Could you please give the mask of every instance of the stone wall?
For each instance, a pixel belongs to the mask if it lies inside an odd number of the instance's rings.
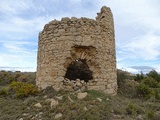
[[[75,17],[70,18],[66,17],[61,19],[61,21],[54,20],[45,25],[43,31],[39,33],[38,52],[37,66],[36,83],[39,88],[44,89],[48,86],[52,86],[56,89],[76,90],[79,89],[83,90],[86,89],[91,90],[91,89],[104,91],[106,93],[115,95],[117,92],[117,85],[116,66],[115,47],[114,30],[113,17],[110,8],[103,6],[101,9],[100,13],[97,13],[96,20],[82,17],[78,19]],[[84,60],[92,74],[93,79],[86,81],[78,78],[75,80],[71,80],[65,77],[68,67],[72,64],[76,62],[81,62]]]

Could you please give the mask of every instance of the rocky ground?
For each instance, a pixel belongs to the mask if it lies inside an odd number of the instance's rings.
[[[43,92],[36,96],[32,96],[25,98],[21,99],[6,97],[1,96],[0,99],[0,119],[3,120],[59,120],[148,120],[152,119],[155,120],[159,120],[160,107],[160,103],[157,101],[146,101],[138,99],[136,99],[126,98],[120,95],[114,96],[115,97],[107,95],[106,95],[100,92],[95,91],[79,92],[81,91],[71,92],[67,92],[63,91],[55,92],[52,88],[48,88],[48,90]]]
[[[137,86],[141,83],[131,80],[127,80],[123,81],[117,83],[121,86],[119,86],[118,93],[116,96],[112,96],[105,94],[100,91],[88,90],[84,90],[78,89],[71,92],[63,91],[56,91],[51,87],[47,87],[47,89],[38,93],[33,95],[25,96],[19,98],[15,96],[15,93],[11,94],[14,91],[10,91],[9,95],[4,87],[8,87],[13,80],[19,82],[25,83],[27,80],[34,84],[35,73],[26,73],[14,72],[16,73],[2,71],[0,74],[0,115],[0,120],[160,120],[160,101],[159,97],[154,94],[146,99],[138,96],[137,91]],[[124,79],[124,74],[121,73],[120,76],[118,73],[118,82],[120,77],[121,81]],[[158,90],[160,88],[151,88]],[[26,89],[22,95],[29,89]],[[149,93],[145,95],[150,95]]]

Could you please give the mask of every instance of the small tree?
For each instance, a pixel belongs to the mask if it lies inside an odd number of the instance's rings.
[[[125,81],[127,78],[127,76],[125,72],[121,70],[117,70],[117,83],[119,88],[123,88],[125,83]]]
[[[152,95],[154,95],[154,91],[148,86],[142,83],[140,83],[137,87],[137,95],[140,97],[147,99],[151,98]]]
[[[148,77],[152,77],[153,78],[158,82],[160,82],[160,75],[158,74],[159,73],[154,70],[153,70],[151,71],[147,74]]]
[[[136,76],[134,78],[135,81],[139,82],[144,79],[144,75],[142,71],[141,72],[140,74],[136,74]]]
[[[151,77],[147,77],[143,79],[142,82],[143,83],[151,88],[159,88],[160,87],[159,83],[153,78]]]

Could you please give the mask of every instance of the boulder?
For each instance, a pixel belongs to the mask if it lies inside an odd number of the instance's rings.
[[[51,108],[57,106],[59,103],[57,100],[53,99],[51,101],[50,107],[51,105]]]
[[[55,119],[60,119],[58,118],[62,117],[62,113],[58,113],[55,115]]]
[[[33,106],[40,108],[43,106],[39,103],[37,103]]]
[[[84,99],[87,95],[89,93],[85,92],[82,92],[84,93],[78,93],[77,98],[81,100],[82,99]]]

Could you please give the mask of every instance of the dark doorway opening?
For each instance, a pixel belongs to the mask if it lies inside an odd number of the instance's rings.
[[[65,78],[67,78],[71,80],[77,80],[75,79],[85,80],[83,81],[87,82],[92,79],[93,79],[92,72],[89,68],[89,65],[88,67],[87,63],[85,59],[78,59],[72,62],[71,63],[67,69],[65,76]]]

